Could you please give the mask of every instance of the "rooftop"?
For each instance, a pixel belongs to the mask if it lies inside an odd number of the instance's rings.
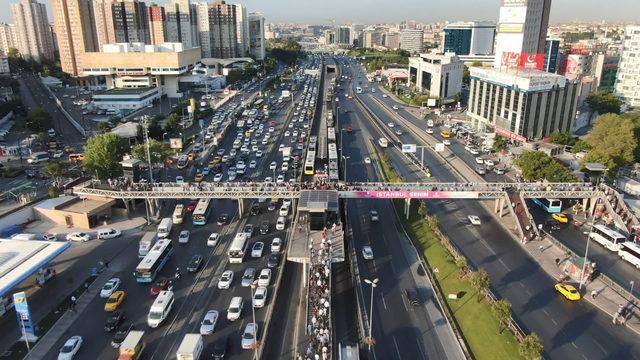
[[[114,88],[97,92],[93,95],[137,95],[145,93],[152,90],[158,90],[154,87],[141,87],[139,88]]]
[[[525,91],[536,91],[549,90],[556,86],[564,88],[568,79],[564,76],[538,70],[532,69],[499,69],[487,67],[470,67],[470,75],[472,79],[491,82],[501,85],[511,87],[516,87]]]

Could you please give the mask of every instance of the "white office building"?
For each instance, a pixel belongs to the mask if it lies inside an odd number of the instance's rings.
[[[563,76],[536,70],[522,70],[514,69],[501,71],[491,68],[470,67],[470,77],[471,77],[468,109],[466,115],[471,120],[475,127],[484,132],[494,133],[516,141],[524,141],[543,138],[556,131],[563,132],[570,132],[576,116],[576,110],[580,91],[578,83],[567,79]]]
[[[400,33],[400,48],[408,51],[412,53],[418,53],[422,52],[424,44],[423,41],[424,35],[424,31],[421,29],[403,29]]]
[[[545,48],[551,2],[551,0],[502,0],[496,32],[496,37],[494,67],[499,68],[503,65],[503,54],[507,53],[522,54],[545,54]]]
[[[640,107],[640,26],[627,26],[625,31],[622,54],[617,74],[615,86],[615,93],[628,105],[635,108]]]
[[[452,98],[461,92],[464,69],[463,63],[455,53],[424,53],[417,57],[413,57],[409,58],[409,70],[408,85],[414,85],[418,91],[427,91],[431,97],[435,98],[448,99]]]

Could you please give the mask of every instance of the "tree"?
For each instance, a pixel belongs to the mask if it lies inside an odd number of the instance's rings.
[[[168,133],[171,134],[177,134],[180,128],[180,118],[178,114],[174,113],[170,113],[166,118],[164,130]]]
[[[596,92],[586,97],[588,98],[584,101],[592,112],[597,112],[601,115],[609,113],[620,114],[622,103],[622,101],[611,92]]]
[[[43,132],[51,128],[52,121],[51,120],[51,115],[42,108],[38,107],[27,115],[25,124],[28,129],[33,132]]]
[[[542,353],[544,349],[542,342],[536,333],[531,333],[524,338],[519,347],[519,354],[527,360],[537,360],[542,358]]]
[[[12,59],[22,59],[22,57],[18,50],[16,48],[12,47],[8,50],[7,56]]]
[[[418,213],[421,219],[426,219],[427,215],[427,207],[425,202],[423,201],[421,201],[418,209]]]
[[[591,147],[587,142],[582,140],[578,140],[572,148],[571,151],[572,153],[585,152],[590,150],[592,148]]]
[[[591,148],[584,160],[587,162],[595,162],[600,163],[609,169],[609,173],[615,173],[618,168],[632,164],[638,157],[640,117],[635,114],[625,115],[605,114],[598,117],[594,126],[586,141]]]
[[[149,151],[151,159],[151,164],[159,164],[163,163],[170,155],[170,150],[169,146],[158,141],[150,138],[149,143]],[[136,158],[147,162],[146,144],[142,143],[133,147],[132,151],[132,155]]]
[[[113,178],[119,176],[122,172],[120,163],[124,154],[128,151],[128,146],[125,140],[116,135],[111,133],[97,135],[89,138],[84,148],[84,155],[83,166],[85,171],[101,179]]]
[[[462,256],[460,256],[455,259],[455,264],[458,269],[460,272],[460,277],[464,277],[468,272],[468,263],[466,257]]]
[[[571,171],[557,162],[557,161],[544,153],[539,151],[525,151],[519,158],[514,161],[514,164],[519,167],[524,178],[528,181],[537,181],[546,180],[552,182],[571,182],[576,181],[575,177]]]
[[[48,196],[51,198],[56,198],[63,192],[57,187],[52,186],[48,188]]]
[[[64,168],[60,162],[48,162],[44,164],[43,173],[44,175],[51,178],[58,184],[62,183],[62,179],[66,173]]]
[[[468,66],[464,65],[463,72],[463,78],[462,82],[467,85],[471,84],[470,83],[470,72]]]
[[[569,133],[554,132],[550,136],[552,143],[562,145],[570,146],[574,146],[578,139],[574,137]]]
[[[102,121],[97,124],[97,129],[103,133],[106,133],[110,131],[112,127],[110,123],[105,121]]]
[[[268,39],[266,47],[268,52],[270,56],[276,59],[277,61],[285,63],[288,65],[293,65],[301,54],[302,46],[296,41],[289,37],[284,39]]]
[[[471,283],[473,287],[477,293],[477,302],[480,302],[482,299],[485,291],[489,289],[491,283],[488,274],[484,269],[480,269],[479,271],[475,272],[471,278]]]
[[[510,141],[506,138],[499,135],[495,137],[492,149],[495,152],[499,152],[504,150],[508,148],[509,142]]]
[[[511,303],[507,300],[502,299],[495,302],[492,307],[492,311],[499,321],[499,334],[502,334],[505,329],[506,329],[508,325],[511,320],[512,312],[512,307]]]

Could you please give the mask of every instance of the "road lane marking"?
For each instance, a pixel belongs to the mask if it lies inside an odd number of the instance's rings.
[[[505,268],[506,269],[509,271],[511,270],[503,261],[500,257],[498,260]]]
[[[556,319],[551,318],[551,320],[554,324],[555,325],[557,326],[558,325],[556,321],[554,320]]]
[[[243,327],[244,323],[245,320],[243,318],[242,322],[241,322],[239,327],[238,330],[239,331],[241,332]]]
[[[383,305],[386,311],[387,310],[388,310],[384,296],[382,293],[383,292],[380,292],[382,300]]]
[[[398,356],[398,359],[401,359],[401,357],[398,344],[395,336],[396,335],[392,336],[395,347],[396,352]]]
[[[608,353],[604,347],[595,339],[592,341],[597,345],[604,355],[607,355]]]
[[[428,358],[424,352],[421,345],[420,341],[416,338],[415,341],[416,339],[417,346],[423,360],[424,359],[428,359]]]
[[[574,348],[578,349],[577,344],[576,346],[575,342],[572,341],[571,343]]]

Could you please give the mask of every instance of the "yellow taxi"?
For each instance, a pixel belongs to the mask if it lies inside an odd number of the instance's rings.
[[[188,160],[191,161],[195,160],[196,156],[196,154],[192,152],[188,154]]]
[[[220,163],[222,159],[220,156],[215,156],[211,161],[210,163],[214,165]]]
[[[442,132],[441,130],[441,137],[444,139],[449,139],[451,136],[451,132],[447,130],[443,130]]]
[[[195,176],[194,181],[197,182],[202,182],[204,179],[204,175],[201,173],[197,173]]]
[[[125,298],[125,291],[119,290],[120,291],[116,291],[110,296],[105,304],[104,310],[109,312],[117,310],[120,305],[121,305]]]
[[[581,296],[578,290],[572,285],[564,283],[557,283],[555,286],[556,291],[557,291],[567,299],[573,301],[577,301],[581,299]]]
[[[569,220],[567,215],[563,213],[555,213],[551,215],[553,219],[560,223],[568,223]]]

